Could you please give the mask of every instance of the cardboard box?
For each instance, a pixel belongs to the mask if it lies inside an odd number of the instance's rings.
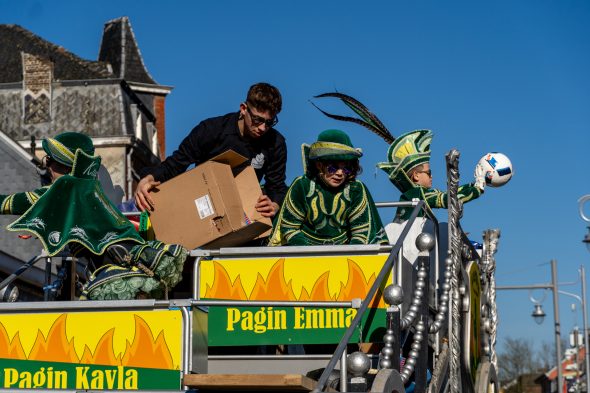
[[[249,166],[234,175],[232,169],[244,163],[247,159],[233,151],[229,150],[194,168],[162,184],[151,193],[155,203],[154,210],[149,216],[157,239],[167,243],[182,244],[186,249],[203,248],[214,248],[238,246],[255,238],[268,235],[272,226],[271,220],[258,213],[254,207],[262,192],[254,168]]]

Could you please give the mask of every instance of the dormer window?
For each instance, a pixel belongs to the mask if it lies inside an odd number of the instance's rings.
[[[53,63],[48,59],[46,59],[22,52],[23,86],[22,100],[23,110],[23,119],[25,124],[37,124],[51,121],[51,85],[53,77]]]

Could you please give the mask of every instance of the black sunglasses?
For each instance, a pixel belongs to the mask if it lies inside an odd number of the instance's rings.
[[[424,171],[415,171],[418,173],[424,173],[428,175],[430,177],[432,177],[432,170],[428,169],[430,170]]]
[[[276,115],[274,118],[270,119],[266,119],[260,116],[254,115],[248,105],[246,105],[246,109],[250,116],[251,120],[253,126],[258,126],[264,123],[267,128],[270,128],[275,126],[278,122],[278,118]]]
[[[328,163],[326,167],[328,174],[334,174],[340,169],[342,169],[343,173],[348,176],[352,174],[353,170],[352,168],[346,165],[341,165],[334,163]]]

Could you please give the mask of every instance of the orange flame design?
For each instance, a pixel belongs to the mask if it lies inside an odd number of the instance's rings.
[[[295,300],[296,298],[292,286],[292,281],[286,282],[284,275],[284,258],[281,258],[274,264],[269,272],[266,281],[259,272],[253,289],[250,295],[249,299],[274,301],[285,300]]]
[[[359,298],[364,299],[373,283],[375,282],[376,276],[374,272],[367,281],[363,272],[358,265],[353,260],[348,259],[349,276],[346,285],[341,283],[341,289],[337,301],[343,301],[350,300],[354,298]],[[370,303],[370,307],[377,308],[384,308],[385,306],[382,295],[383,284],[381,288],[378,290]]]
[[[112,328],[103,334],[93,352],[89,347],[85,346],[82,356],[78,357],[74,345],[74,338],[67,342],[66,328],[67,314],[62,314],[55,321],[49,330],[46,338],[39,330],[32,348],[28,355],[24,352],[18,331],[11,342],[4,326],[0,322],[0,358],[88,364],[153,368],[164,369],[176,369],[162,330],[154,340],[152,332],[147,323],[139,316],[135,314],[135,335],[132,343],[127,342],[126,349],[123,354],[115,355],[113,347],[113,339],[116,328]]]
[[[55,321],[49,331],[46,339],[40,331],[37,332],[37,336],[33,346],[28,356],[28,360],[55,361],[61,361],[71,363],[75,363],[79,360],[76,354],[73,339],[68,342],[66,337],[66,314],[62,314]]]
[[[113,343],[115,328],[112,328],[107,331],[99,340],[93,353],[88,346],[85,346],[83,354],[79,363],[90,364],[118,365],[122,364],[120,354],[118,357],[114,354]]]
[[[19,333],[17,332],[14,337],[12,341],[10,341],[7,333],[3,325],[0,323],[0,358],[18,359],[21,360],[26,359],[26,356],[22,347],[20,340]]]
[[[135,315],[135,328],[136,334],[132,344],[127,343],[126,350],[122,362],[123,365],[134,367],[153,367],[169,369],[173,369],[173,362],[172,357],[168,348],[162,330],[155,340],[147,323],[139,316]]]
[[[214,267],[214,273],[215,277],[212,288],[207,284],[205,297],[214,297],[210,294],[225,294],[225,299],[247,299],[239,275],[233,283],[231,281],[228,273],[219,263],[214,261],[213,263]]]
[[[311,300],[320,301],[333,301],[337,298],[330,296],[328,287],[329,271],[327,271],[322,274],[314,284],[310,295],[305,288],[302,288],[301,294],[298,300],[303,301],[313,301]]]
[[[340,283],[340,292],[336,295],[331,295],[328,284],[330,271],[325,272],[316,280],[310,292],[304,286],[297,297],[292,285],[292,280],[286,281],[284,272],[285,258],[280,258],[274,263],[265,280],[259,272],[253,288],[249,296],[245,292],[239,276],[232,283],[225,268],[218,262],[213,261],[214,279],[212,286],[207,285],[204,298],[219,299],[246,300],[317,301],[347,301],[357,298],[364,299],[376,277],[375,272],[367,280],[360,266],[353,260],[347,259],[349,273],[347,283]],[[371,307],[386,307],[382,299],[381,288],[371,302]]]

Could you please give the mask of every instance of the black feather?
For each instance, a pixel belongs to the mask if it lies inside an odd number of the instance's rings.
[[[352,122],[364,126],[384,139],[389,144],[393,142],[395,138],[378,118],[360,102],[352,97],[342,93],[334,92],[336,93],[325,93],[315,96],[314,98],[334,97],[339,99],[342,101],[358,115],[364,120],[362,120],[351,117],[334,115],[328,113],[322,110],[314,104],[312,103],[315,107],[327,116],[334,119],[339,120]]]
[[[369,123],[374,125],[379,128],[387,130],[383,123],[379,120],[377,116],[372,113],[366,106],[359,101],[352,97],[342,93],[335,92],[333,93],[326,93],[316,96],[315,98],[331,97],[338,98],[344,102],[348,106],[356,113]]]
[[[371,124],[359,119],[352,117],[336,115],[331,114],[321,109],[316,105],[312,102],[311,102],[313,106],[325,115],[333,119],[343,121],[351,122],[362,126],[367,128],[375,133],[385,139],[387,143],[392,143],[395,139],[390,134],[390,138],[387,138],[378,128]]]

